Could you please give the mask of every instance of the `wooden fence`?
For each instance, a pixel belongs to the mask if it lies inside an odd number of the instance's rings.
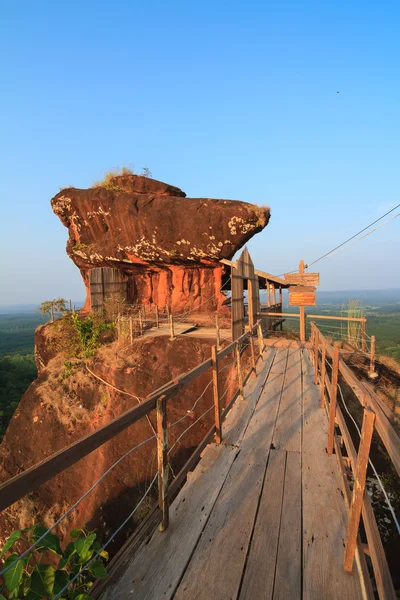
[[[186,474],[194,465],[204,447],[210,442],[215,432],[217,442],[222,440],[222,423],[231,405],[239,394],[243,394],[243,385],[256,367],[256,363],[261,356],[263,349],[263,341],[260,323],[258,322],[250,330],[218,352],[214,346],[211,357],[198,365],[190,371],[169,382],[152,393],[140,404],[130,409],[109,423],[52,455],[36,465],[26,470],[0,485],[0,511],[6,508],[36,489],[110,440],[134,423],[156,409],[160,415],[164,415],[168,401],[191,382],[211,368],[214,380],[214,393],[215,423],[208,433],[206,437],[171,484],[173,489],[177,488],[183,481]],[[220,398],[218,388],[218,363],[230,353],[234,353],[235,357],[238,381],[238,390],[229,405],[222,411],[220,404]],[[247,373],[243,373],[241,361],[245,341],[249,341],[251,353],[251,368]],[[159,474],[161,483],[165,486],[165,479],[162,474],[165,463],[164,449],[161,444],[159,448],[159,459],[161,463]],[[164,419],[160,417],[159,439],[164,439],[163,427]],[[256,357],[254,338],[258,338],[259,351]],[[167,509],[164,500],[162,508],[164,513]]]
[[[388,418],[388,409],[376,394],[363,385],[340,357],[338,346],[332,346],[312,322],[312,349],[315,371],[315,384],[320,380],[321,398],[320,402],[321,408],[326,408],[329,422],[328,427],[327,450],[330,454],[335,450],[339,463],[346,505],[348,509],[348,531],[344,556],[344,569],[351,572],[355,556],[365,571],[366,565],[362,550],[371,558],[378,593],[381,600],[395,600],[396,596],[376,520],[369,496],[365,489],[366,477],[373,431],[379,435],[398,474],[400,475],[400,440]],[[348,385],[363,408],[363,420],[359,447],[357,453],[340,405],[337,401],[338,388],[340,377]],[[367,546],[360,543],[359,529],[361,517],[367,540]],[[351,469],[354,479],[353,491],[351,491],[346,473],[346,467]],[[364,580],[369,581],[367,572]],[[346,452],[345,456],[342,447],[342,442]]]

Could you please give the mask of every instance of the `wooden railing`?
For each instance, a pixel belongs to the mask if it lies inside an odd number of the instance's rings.
[[[379,435],[398,474],[400,474],[400,440],[388,418],[388,409],[375,393],[365,387],[339,356],[339,347],[331,345],[312,322],[312,351],[315,369],[315,385],[320,381],[320,406],[328,411],[328,424],[327,451],[331,455],[334,449],[339,462],[345,500],[348,510],[348,528],[344,559],[344,570],[351,572],[355,558],[366,576],[364,580],[370,583],[364,553],[370,556],[378,592],[380,600],[395,600],[396,595],[377,524],[369,496],[365,489],[366,477],[373,431]],[[337,401],[338,389],[341,379],[350,387],[363,409],[363,418],[359,448],[357,453],[339,402]],[[359,531],[361,516],[367,540],[367,545],[361,545]],[[345,467],[351,468],[354,479],[353,492],[350,489]],[[342,448],[342,441],[346,452],[345,456]],[[369,596],[373,597],[371,588]]]
[[[248,332],[218,352],[215,345],[212,349],[212,357],[198,365],[190,371],[169,382],[152,393],[141,404],[130,409],[109,423],[52,455],[36,465],[26,470],[0,485],[0,511],[5,509],[83,458],[88,455],[131,425],[143,418],[157,408],[158,442],[159,486],[162,491],[160,498],[160,505],[164,525],[166,528],[168,517],[168,498],[177,491],[184,480],[188,471],[194,466],[204,448],[212,439],[215,432],[217,444],[223,439],[222,426],[223,421],[232,404],[239,395],[243,395],[243,387],[248,378],[256,368],[256,364],[263,352],[263,340],[261,326],[259,321]],[[166,477],[166,451],[167,445],[166,416],[167,404],[169,400],[192,381],[207,371],[212,368],[213,378],[215,423],[168,488]],[[219,362],[230,353],[234,353],[236,363],[238,388],[228,406],[222,411],[220,397],[218,375]],[[249,341],[251,356],[251,368],[247,373],[243,372],[242,358],[243,347],[246,341]],[[258,337],[258,355],[256,356],[254,339]]]

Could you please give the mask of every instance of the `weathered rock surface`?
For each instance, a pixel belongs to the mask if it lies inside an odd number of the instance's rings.
[[[145,177],[133,175],[121,175],[107,182],[108,188],[98,187],[83,190],[72,188],[62,190],[51,201],[52,208],[70,232],[66,251],[79,268],[88,291],[88,270],[94,267],[109,266],[120,269],[128,278],[128,301],[142,303],[169,304],[175,312],[196,309],[205,313],[221,307],[225,297],[219,293],[221,285],[222,267],[219,261],[224,258],[229,259],[256,233],[262,230],[268,223],[270,214],[269,209],[239,201],[221,200],[202,198],[184,198],[185,194],[177,188]],[[90,309],[88,296],[85,308]]]
[[[40,374],[24,395],[0,446],[0,482],[5,481],[100,427],[140,402],[149,393],[210,357],[212,340],[184,338],[172,342],[166,337],[138,339],[134,344],[123,347],[116,342],[104,345],[88,363],[89,371],[84,362],[73,360],[72,374],[63,377],[65,354],[56,350],[55,338],[60,335],[60,321],[43,326],[36,335],[55,352],[54,358],[49,352],[44,359]],[[112,464],[131,448],[154,434],[156,415],[151,413],[149,421],[143,418],[110,441],[2,513],[0,517],[0,548],[12,530],[29,526],[36,522],[43,522],[49,526],[81,497]],[[115,529],[132,509],[153,477],[157,468],[156,446],[154,438],[127,456],[77,508],[57,531],[62,534],[89,521],[103,532]],[[169,430],[170,447],[181,433],[209,407],[213,405],[212,390],[210,385],[192,413],[187,413],[209,382],[211,375],[207,371],[168,402],[168,422],[172,423],[187,414],[187,418]],[[172,454],[172,467],[175,473],[182,467],[192,449],[197,446],[214,421],[212,410],[184,435]],[[231,376],[231,367],[221,373],[220,389],[225,389]],[[132,395],[123,394],[96,378],[93,374],[119,389]],[[223,401],[228,403],[234,390],[232,386]]]

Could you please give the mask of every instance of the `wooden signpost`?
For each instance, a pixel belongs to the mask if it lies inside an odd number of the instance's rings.
[[[301,259],[299,267],[299,273],[284,275],[285,281],[294,287],[289,287],[289,306],[300,306],[300,340],[304,342],[306,338],[305,315],[305,306],[316,306],[316,301],[315,286],[319,285],[320,279],[319,273],[304,273],[304,261]]]

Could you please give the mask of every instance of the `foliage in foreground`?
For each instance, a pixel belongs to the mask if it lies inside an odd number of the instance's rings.
[[[60,298],[47,301],[43,301],[38,308],[42,315],[42,317],[48,316],[51,317],[51,321],[54,321],[55,314],[60,314],[64,315],[68,312],[67,305],[67,301],[63,298]]]
[[[87,563],[94,558],[91,563],[59,598],[74,600],[90,600],[89,592],[95,579],[102,579],[107,577],[104,561],[108,560],[108,553],[101,549],[95,531],[87,532],[81,528],[70,531],[71,542],[62,550],[58,536],[51,532],[37,544],[35,552],[31,552],[21,559],[3,575],[3,584],[0,588],[0,600],[15,599],[39,600],[51,598],[60,593]],[[13,549],[17,541],[22,552],[46,532],[46,528],[39,524],[27,529],[13,532],[0,552],[0,557],[4,562],[2,569],[12,564],[20,557]]]
[[[81,319],[77,313],[73,313],[72,318],[79,340],[82,352],[84,357],[87,358],[95,353],[99,345],[101,335],[104,331],[115,328],[113,323],[107,323],[101,316],[91,316]]]

